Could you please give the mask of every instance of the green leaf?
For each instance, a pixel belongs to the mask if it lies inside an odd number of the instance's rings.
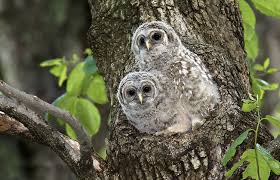
[[[244,141],[248,136],[248,133],[252,130],[250,129],[249,129],[245,131],[234,141],[226,152],[222,161],[223,166],[225,166],[228,162],[229,161],[230,161],[235,154],[236,153],[236,149],[239,145],[243,143]]]
[[[269,160],[268,163],[270,168],[276,175],[280,175],[280,165],[279,161],[275,160]]]
[[[242,159],[240,160],[236,163],[235,163],[231,169],[225,173],[225,176],[228,177],[232,176],[233,173],[243,164],[246,159]]]
[[[247,149],[242,155],[240,160],[236,163],[233,166],[230,170],[225,173],[225,176],[228,177],[232,176],[232,175],[237,169],[239,167],[244,163],[244,161],[248,160],[249,158],[253,158],[254,156],[254,150],[252,149]]]
[[[97,69],[96,65],[96,61],[94,60],[92,56],[89,56],[85,59],[85,63],[84,70],[87,75],[94,75],[92,74],[96,73]]]
[[[276,83],[269,84],[269,83],[261,79],[257,79],[256,77],[255,81],[256,79],[257,86],[260,86],[258,87],[266,91],[272,91],[277,89],[278,88],[278,84]]]
[[[261,86],[260,87],[258,80],[257,82],[256,78],[251,78],[252,82],[252,87],[254,95],[260,97],[261,100],[263,96],[264,95],[264,91]]]
[[[268,58],[264,61],[264,65],[263,66],[266,71],[269,66],[270,64],[270,59]]]
[[[267,91],[273,91],[277,89],[278,89],[279,85],[278,83],[273,83],[266,86],[263,86],[263,89]]]
[[[258,151],[266,161],[270,168],[276,175],[280,175],[280,165],[279,161],[275,160],[272,156],[268,151],[269,150],[267,150],[260,145],[258,144],[256,144],[257,149]]]
[[[98,155],[103,159],[106,160],[107,155],[106,152],[106,146],[104,146],[98,151]]]
[[[61,87],[63,83],[67,78],[67,67],[68,66],[64,65],[60,75],[59,78],[59,82],[58,83],[59,87]]]
[[[58,86],[59,85],[61,87],[63,83],[67,78],[67,66],[65,64],[61,64],[63,65],[56,66],[50,69],[50,73],[59,78]]]
[[[255,64],[254,66],[254,70],[263,72],[264,71],[264,67],[260,64]]]
[[[86,75],[87,76],[84,70],[85,63],[84,62],[80,63],[71,71],[71,72],[68,79],[66,88],[67,94],[74,96],[79,96],[81,94],[83,86],[82,87],[85,77],[86,79]]]
[[[249,177],[250,177],[254,179],[259,179],[258,177],[257,168],[257,162],[255,157],[253,158],[248,159],[249,164],[248,165],[243,173],[243,178],[241,179],[245,179]],[[270,175],[270,168],[261,154],[258,151],[258,162],[260,175],[260,180],[268,180],[268,179]]]
[[[242,17],[242,21],[247,24],[254,29],[255,29],[256,23],[256,18],[254,12],[248,3],[244,0],[239,0],[239,4]]]
[[[89,55],[87,56],[92,56],[93,54],[92,50],[90,48],[86,48],[84,52],[84,54]]]
[[[40,64],[41,67],[45,67],[52,66],[62,65],[63,63],[63,58],[58,58],[56,59],[55,59],[44,61],[41,63]]]
[[[76,140],[77,140],[77,136],[75,132],[69,124],[65,124],[65,127],[66,133],[71,139]]]
[[[270,115],[266,115],[264,119],[268,121],[274,126],[278,128],[280,128],[280,120],[276,117]]]
[[[255,61],[256,58],[259,52],[258,39],[258,37],[254,29],[246,24],[243,24],[244,28],[245,44],[245,49],[247,53],[247,57],[252,60]]]
[[[62,95],[55,100],[52,104],[55,105],[55,106],[68,111],[71,113],[72,110],[73,112],[73,106],[76,99],[76,97],[71,96],[67,94],[64,94]],[[61,119],[57,119],[57,120],[60,125],[64,125],[65,123],[65,121]],[[52,119],[56,119],[54,117],[48,114],[47,117],[48,120]]]
[[[242,111],[245,112],[250,112],[255,109],[257,108],[257,103],[253,101],[248,100],[244,102],[242,106]]]
[[[278,70],[277,68],[269,68],[267,71],[268,74],[273,74],[279,71]]]
[[[243,24],[244,30],[245,48],[247,53],[247,57],[252,60],[255,60],[258,54],[258,39],[257,35],[255,31],[256,19],[255,15],[253,11],[247,2],[243,0],[239,0],[240,9],[242,17]]]
[[[95,74],[89,85],[89,86],[86,91],[86,95],[93,101],[99,104],[104,104],[108,103],[108,100],[106,92],[106,88],[105,83],[102,76],[98,74]]]
[[[91,136],[97,133],[99,129],[100,125],[101,118],[98,110],[91,102],[87,100],[82,98],[78,98],[75,104],[75,109],[74,116],[79,119],[83,126]]]
[[[264,14],[268,16],[279,17],[280,17],[280,0],[251,0],[256,8],[258,10]]]

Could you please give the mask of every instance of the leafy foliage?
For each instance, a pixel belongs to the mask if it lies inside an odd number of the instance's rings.
[[[243,22],[245,43],[245,48],[249,62],[250,78],[252,83],[253,95],[250,95],[249,99],[244,100],[242,107],[243,112],[247,112],[256,111],[258,115],[258,123],[255,130],[249,129],[244,132],[234,141],[225,154],[222,162],[224,166],[234,157],[237,147],[245,141],[250,131],[254,131],[255,137],[254,149],[247,149],[242,155],[239,161],[235,163],[231,169],[225,174],[226,178],[232,176],[235,171],[246,162],[247,166],[242,175],[243,175],[242,179],[250,178],[260,180],[267,180],[272,172],[277,175],[280,175],[280,162],[274,159],[267,150],[257,143],[259,128],[262,121],[267,121],[277,128],[280,128],[280,119],[274,116],[268,115],[263,118],[260,115],[260,108],[262,105],[264,94],[268,91],[273,91],[277,89],[279,85],[276,83],[269,83],[259,78],[260,75],[269,75],[278,72],[277,68],[270,67],[270,59],[268,58],[264,60],[263,64],[255,64],[255,60],[258,55],[258,38],[255,31],[256,19],[254,12],[248,3],[244,0],[239,0],[241,13]],[[280,17],[280,0],[273,0],[269,1],[263,0],[251,0],[256,9],[268,16]]]
[[[50,72],[59,79],[59,86],[63,86],[62,85],[67,79],[66,86],[66,93],[57,98],[53,103],[56,106],[66,110],[70,112],[73,116],[77,118],[90,136],[94,135],[98,132],[100,125],[101,118],[98,110],[94,104],[104,104],[108,103],[108,97],[107,99],[105,84],[102,76],[97,73],[96,61],[94,59],[92,55],[92,51],[90,49],[86,49],[84,53],[88,56],[81,63],[81,59],[78,55],[74,54],[71,59],[67,61],[64,57],[60,59],[56,59],[45,61],[39,65],[43,67],[51,67]],[[57,119],[59,124],[65,126],[65,131],[71,138],[75,139],[77,138],[74,130],[66,123],[62,119]],[[66,72],[68,71],[69,68],[74,65],[74,68],[70,72],[68,76]],[[48,114],[46,117],[48,120],[54,118]]]

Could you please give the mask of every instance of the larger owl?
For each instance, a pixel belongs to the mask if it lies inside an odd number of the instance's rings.
[[[192,120],[192,127],[193,127],[204,122],[205,117],[209,116],[209,113],[219,101],[220,97],[218,89],[209,72],[205,67],[199,56],[187,49],[182,43],[179,37],[171,26],[163,22],[157,21],[143,23],[135,32],[132,38],[132,50],[135,56],[137,66],[139,66],[140,70],[149,72],[152,71],[158,71],[166,80],[162,85],[164,91],[168,91],[169,96],[168,98],[176,99],[180,102],[180,106],[187,111],[188,115]],[[173,107],[173,103],[168,106],[171,110]]]
[[[189,114],[186,109],[182,106],[180,101],[171,94],[168,94],[173,92],[163,89],[163,85],[167,83],[165,77],[160,74],[160,72],[153,71],[151,72],[133,72],[126,75],[121,81],[119,85],[117,96],[120,103],[123,111],[127,117],[128,121],[134,126],[141,132],[153,134],[185,132],[186,131],[191,130],[191,117],[188,116]]]

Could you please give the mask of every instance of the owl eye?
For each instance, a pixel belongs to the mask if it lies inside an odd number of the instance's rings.
[[[132,96],[131,97],[135,95],[136,93],[137,92],[133,89],[128,89],[130,90],[126,90],[128,91],[126,92],[128,96]]]
[[[147,86],[147,85],[143,87],[143,92],[145,93],[149,93],[151,90],[151,86]]]
[[[144,36],[140,36],[138,41],[140,46],[145,46],[145,37]]]
[[[162,38],[162,34],[159,32],[154,32],[151,37],[152,39],[152,40],[156,41],[160,41]]]

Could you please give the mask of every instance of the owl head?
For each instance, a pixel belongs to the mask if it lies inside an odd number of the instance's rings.
[[[123,108],[124,109],[131,111],[143,111],[153,106],[158,99],[158,95],[160,90],[159,82],[157,78],[152,74],[147,72],[134,72],[127,74],[121,81],[119,85],[117,96],[119,101]]]
[[[143,24],[137,28],[137,29],[134,33],[132,39],[132,49],[133,53],[137,56],[143,56],[146,54],[161,53],[169,51],[181,45],[181,43],[180,39],[173,28],[169,25],[163,22],[159,21],[151,21],[153,22],[148,22]]]

